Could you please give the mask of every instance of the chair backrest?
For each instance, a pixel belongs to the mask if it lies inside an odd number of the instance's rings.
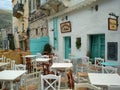
[[[22,64],[15,64],[15,70],[26,70],[26,65]]]
[[[118,68],[110,66],[104,66],[106,67],[102,66],[102,73],[117,73],[117,70]]]
[[[115,86],[111,85],[112,86],[108,86],[108,90],[120,90],[120,86],[116,86],[115,84]]]
[[[103,58],[95,57],[95,61],[94,62],[95,66],[102,66],[101,63],[105,61],[104,60]]]
[[[88,70],[89,64],[89,57],[85,56],[83,57],[81,57],[81,63],[79,65],[77,60],[77,63],[78,67],[78,71],[85,72],[89,71]]]
[[[10,58],[6,58],[6,62],[9,63],[10,63],[11,59]]]
[[[52,58],[53,62],[59,62],[59,60],[58,56],[53,56]]]
[[[40,80],[41,72],[39,71],[36,72],[28,73],[24,75],[24,76],[21,80],[21,85],[20,90],[40,90]]]
[[[1,62],[6,62],[6,56],[2,55],[2,59]]]
[[[41,90],[50,90],[48,89],[53,90],[60,90],[60,84],[61,76],[58,76],[53,74],[49,74],[47,75],[41,75]],[[56,86],[56,84],[57,84],[57,85]]]
[[[64,59],[65,64],[66,63],[70,63],[72,61],[69,59]]]
[[[90,89],[95,90],[103,90],[101,88],[96,86],[89,83],[75,83],[75,90],[82,90],[79,88],[87,88],[87,90],[89,89],[92,90]]]
[[[23,64],[27,65],[26,64],[26,57],[24,56],[22,56],[23,60]]]
[[[36,56],[36,58],[41,58],[42,54],[41,56],[41,53],[37,53]]]
[[[81,61],[82,59],[81,63],[86,65],[89,66],[89,57],[85,56],[86,57],[81,57]]]
[[[15,60],[11,60],[11,70],[15,70]]]

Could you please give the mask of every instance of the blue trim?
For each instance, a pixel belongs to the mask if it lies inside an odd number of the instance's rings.
[[[54,46],[57,51],[58,49],[58,19],[59,18],[55,17],[53,18],[53,22],[54,34],[53,41],[54,39]]]

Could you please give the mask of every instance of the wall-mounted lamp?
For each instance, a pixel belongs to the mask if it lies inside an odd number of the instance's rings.
[[[61,20],[63,20],[61,21],[68,20],[68,16],[64,16],[64,18],[63,16]]]
[[[116,14],[112,12],[108,14],[111,16],[113,16],[117,19],[120,17],[116,15]]]

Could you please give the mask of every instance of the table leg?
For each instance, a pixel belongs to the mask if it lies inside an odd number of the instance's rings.
[[[10,90],[14,90],[13,87],[13,81],[10,81]]]

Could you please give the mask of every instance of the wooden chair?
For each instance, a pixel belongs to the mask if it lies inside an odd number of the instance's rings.
[[[48,89],[53,90],[60,90],[60,84],[61,76],[53,75],[54,74],[49,74],[47,75],[41,75],[41,90],[50,90]]]
[[[24,76],[22,80],[24,80],[22,82],[19,90],[40,90],[40,79],[41,73],[42,72],[39,71],[35,72],[29,73]]]
[[[68,86],[70,89],[74,89],[74,80],[73,75],[73,71],[70,69],[67,74],[68,80]]]

